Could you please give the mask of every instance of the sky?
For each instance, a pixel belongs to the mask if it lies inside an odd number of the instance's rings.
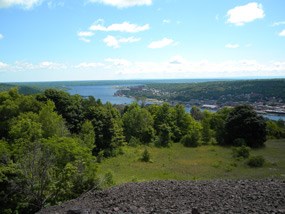
[[[231,0],[83,0],[0,0],[0,82],[58,81],[69,80],[112,80],[145,79],[221,78],[260,77],[285,77],[285,0],[261,0],[257,1]]]

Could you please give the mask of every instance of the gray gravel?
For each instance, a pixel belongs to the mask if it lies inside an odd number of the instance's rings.
[[[61,205],[47,208],[40,211],[41,214],[52,213],[67,213],[71,214],[84,213],[173,213],[191,213],[195,214],[200,213],[276,213],[285,213],[285,181],[277,180],[240,180],[236,181],[222,180],[217,180],[213,181],[158,181],[138,183],[129,183],[118,186],[102,191],[91,191],[76,199],[66,202]]]

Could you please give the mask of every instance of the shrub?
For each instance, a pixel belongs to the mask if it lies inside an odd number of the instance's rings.
[[[101,163],[104,158],[104,151],[100,151],[97,156],[97,162],[100,163]]]
[[[147,149],[146,148],[142,154],[141,159],[141,161],[146,162],[150,162],[150,155]]]
[[[181,142],[184,146],[189,147],[195,147],[199,146],[199,136],[193,133],[189,134],[188,134],[184,136],[181,140]]]
[[[110,171],[109,171],[105,173],[103,183],[103,187],[109,187],[114,185],[115,184],[114,180],[113,176],[114,177],[112,172]]]
[[[250,154],[250,148],[246,146],[242,145],[244,146],[233,148],[233,157],[236,158],[248,158]]]
[[[258,156],[254,156],[250,157],[247,164],[251,167],[262,167],[264,165],[265,161],[264,157],[260,155]]]
[[[134,147],[138,146],[140,144],[140,140],[137,138],[132,136],[129,141],[128,145]]]
[[[246,145],[246,143],[244,139],[242,138],[238,138],[233,141],[233,146],[241,147],[242,146]]]
[[[209,145],[217,145],[218,144],[217,140],[213,137],[212,137],[209,142]]]

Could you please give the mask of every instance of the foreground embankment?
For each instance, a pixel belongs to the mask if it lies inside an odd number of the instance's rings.
[[[138,183],[129,183],[118,186],[102,191],[90,191],[78,198],[67,202],[61,205],[47,208],[40,211],[41,214],[52,213],[118,213],[285,213],[285,181],[268,179],[266,180],[239,180],[235,181],[231,180],[199,181],[157,181]]]

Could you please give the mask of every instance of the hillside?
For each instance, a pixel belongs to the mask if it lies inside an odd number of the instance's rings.
[[[165,84],[161,83],[153,84],[147,84],[141,88],[130,88],[126,90],[120,90],[117,94],[122,94],[126,96],[151,98],[168,101],[190,102],[192,100],[214,101],[220,104],[230,102],[247,102],[251,103],[258,102],[267,102],[269,101],[285,103],[285,79],[269,79],[267,80],[250,80],[228,81],[205,82],[201,83],[181,83]]]
[[[6,91],[12,88],[13,88],[17,87],[20,94],[26,94],[24,95],[32,94],[36,94],[41,92],[43,91],[39,88],[25,85],[9,84],[4,83],[0,83],[0,92],[2,91]]]

